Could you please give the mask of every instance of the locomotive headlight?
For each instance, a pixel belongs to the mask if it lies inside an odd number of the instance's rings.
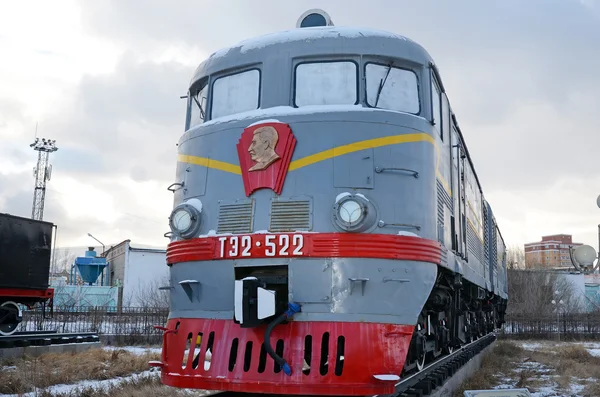
[[[362,194],[341,193],[336,199],[333,209],[333,220],[335,225],[342,230],[350,232],[363,232],[375,226],[376,214],[376,209],[373,203]]]
[[[201,220],[202,204],[200,200],[194,198],[180,204],[174,208],[169,219],[169,224],[172,231],[176,236],[183,238],[190,238],[197,234],[200,228]]]
[[[352,199],[348,199],[341,204],[338,209],[338,214],[340,219],[347,224],[350,225],[356,224],[364,215],[363,206],[358,202]]]

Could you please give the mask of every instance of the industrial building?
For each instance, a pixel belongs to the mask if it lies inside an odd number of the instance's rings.
[[[50,280],[55,290],[55,299],[54,303],[56,307],[103,307],[114,310],[119,310],[125,307],[168,307],[168,294],[158,288],[169,285],[169,275],[166,263],[166,250],[160,249],[137,248],[132,246],[130,240],[126,240],[116,245],[111,247],[99,256],[92,246],[81,256],[76,258],[70,268],[69,276],[54,277]]]
[[[155,306],[159,302],[153,301],[160,295],[159,287],[169,286],[169,274],[166,262],[166,250],[158,249],[139,248],[131,247],[131,240],[126,240],[108,250],[103,254],[108,263],[108,275],[109,285],[119,287],[119,306],[134,307],[141,307],[149,305]],[[164,307],[169,306],[166,301]]]

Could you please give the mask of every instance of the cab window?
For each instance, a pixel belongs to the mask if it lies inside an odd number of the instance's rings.
[[[211,100],[212,106],[211,115],[211,119],[215,119],[221,117],[257,109],[260,101],[260,73],[258,69],[253,69],[221,77],[215,80],[213,86]]]
[[[413,71],[392,66],[373,63],[367,63],[365,68],[366,86],[366,102],[369,107],[386,109],[415,114],[420,113],[419,88],[416,74]]]
[[[296,65],[295,74],[294,105],[297,107],[315,105],[352,105],[358,103],[358,68],[356,63],[351,61],[330,61],[326,62],[306,62]]]

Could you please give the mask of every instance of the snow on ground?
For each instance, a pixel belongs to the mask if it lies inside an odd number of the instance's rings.
[[[587,385],[597,383],[597,378],[569,376],[572,372],[561,373],[560,365],[564,366],[567,359],[578,361],[576,357],[555,357],[562,348],[578,345],[583,346],[593,357],[600,357],[600,342],[570,342],[554,340],[532,341],[523,341],[514,340],[509,341],[524,349],[526,353],[511,358],[510,369],[501,373],[501,368],[496,372],[499,384],[492,389],[528,388],[532,397],[592,397],[584,392]],[[531,356],[537,357],[540,361],[544,361],[544,354],[546,358],[550,358],[546,363],[535,361]],[[533,353],[543,353],[541,356]]]
[[[81,388],[92,387],[95,389],[105,388],[111,385],[117,385],[123,381],[132,380],[151,375],[158,376],[160,375],[153,367],[152,369],[136,374],[128,376],[99,381],[99,380],[88,381],[88,380],[69,385],[63,384],[51,386],[43,390],[53,393],[66,393],[73,392]],[[0,397],[33,397],[39,395],[39,390],[23,394],[0,394]]]
[[[160,376],[160,370],[157,368],[151,368],[140,373],[136,373],[131,375],[104,380],[86,380],[71,384],[64,384],[54,385],[44,389],[45,390],[52,393],[76,393],[78,390],[91,387],[97,390],[104,389],[112,385],[117,386],[122,383],[129,381],[135,381],[149,376],[159,378]],[[113,351],[124,350],[132,354],[140,356],[146,354],[156,353],[160,354],[163,348],[155,346],[150,347],[146,346],[111,346],[105,345],[101,348],[107,351]],[[206,396],[217,393],[213,391],[193,390],[183,390],[186,395],[195,396]],[[0,397],[32,397],[38,395],[41,389],[23,394],[0,394]],[[10,366],[0,366],[0,371],[11,370],[15,370],[17,366]],[[210,365],[210,361],[205,361],[205,366]],[[208,359],[210,360],[210,354],[208,354]]]
[[[132,354],[143,355],[149,353],[156,353],[161,354],[163,348],[159,347],[151,347],[129,346],[103,346],[103,349],[109,351],[120,350],[124,350]]]

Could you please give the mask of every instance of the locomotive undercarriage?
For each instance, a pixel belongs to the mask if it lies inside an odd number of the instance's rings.
[[[459,274],[454,274],[443,268],[439,267],[439,276],[427,302],[421,312],[413,334],[401,377],[420,371],[433,361],[442,355],[449,354],[459,347],[472,342],[492,332],[503,324],[506,305],[503,300],[466,280]]]

